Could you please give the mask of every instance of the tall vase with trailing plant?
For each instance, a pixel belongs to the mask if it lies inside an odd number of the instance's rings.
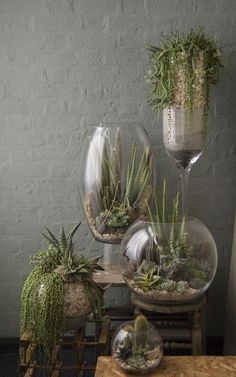
[[[188,181],[189,173],[193,164],[198,160],[202,153],[206,144],[206,137],[207,119],[209,108],[209,89],[211,84],[216,84],[219,78],[220,68],[222,67],[221,60],[221,51],[215,40],[206,36],[202,28],[195,29],[186,34],[173,33],[169,36],[163,38],[159,47],[155,47],[150,45],[146,46],[149,52],[151,68],[148,72],[146,82],[152,86],[152,94],[149,102],[157,114],[163,109],[163,127],[164,145],[169,156],[175,163],[179,169],[182,187],[182,201],[183,213],[187,214],[187,201]]]
[[[81,255],[77,255],[74,250],[73,236],[81,224],[79,222],[66,237],[63,226],[61,229],[59,240],[54,236],[50,230],[46,228],[47,234],[43,234],[50,244],[46,250],[37,252],[33,259],[34,268],[24,284],[22,292],[21,333],[27,332],[30,341],[43,351],[46,356],[50,356],[55,345],[58,344],[63,334],[64,330],[78,329],[84,326],[90,313],[95,312],[101,317],[103,310],[103,293],[100,287],[93,282],[92,273],[103,268],[98,264],[99,258],[88,259]]]

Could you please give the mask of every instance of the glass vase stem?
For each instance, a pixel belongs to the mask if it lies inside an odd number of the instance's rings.
[[[189,167],[185,168],[181,167],[180,166],[179,171],[181,181],[181,185],[182,201],[182,214],[184,217],[184,214],[187,219],[188,215],[188,192],[189,176],[191,168]]]

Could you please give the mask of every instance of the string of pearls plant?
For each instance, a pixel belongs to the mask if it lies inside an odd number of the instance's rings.
[[[151,97],[148,102],[152,107],[155,112],[159,114],[160,110],[171,107],[184,109],[186,114],[190,115],[192,110],[203,107],[205,116],[207,118],[209,103],[209,88],[210,84],[216,84],[219,78],[221,63],[221,50],[214,39],[206,37],[204,30],[200,26],[195,30],[191,29],[187,34],[177,32],[172,33],[168,36],[163,36],[159,48],[148,44],[146,47],[149,52],[151,69],[147,72],[146,81],[152,87]]]
[[[81,255],[77,255],[74,251],[74,246],[73,237],[80,225],[79,223],[65,236],[64,227],[61,228],[59,241],[46,227],[47,234],[42,234],[49,241],[49,246],[47,250],[37,252],[32,259],[34,267],[30,275],[26,280],[23,288],[21,297],[22,305],[20,330],[22,335],[26,330],[32,344],[37,344],[38,348],[43,351],[45,355],[50,357],[52,351],[55,345],[59,343],[64,331],[66,320],[66,316],[78,318],[80,326],[82,324],[82,320],[92,312],[96,313],[101,317],[103,314],[103,290],[92,280],[92,273],[103,268],[98,263],[99,257],[88,259]]]

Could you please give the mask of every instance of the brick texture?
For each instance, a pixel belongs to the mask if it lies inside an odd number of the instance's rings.
[[[56,231],[62,223],[68,229],[83,217],[78,189],[80,178],[79,152],[82,148],[84,127],[95,121],[108,120],[139,121],[146,125],[157,153],[157,173],[159,185],[166,175],[171,193],[180,187],[177,170],[168,159],[163,148],[160,122],[155,116],[147,104],[148,90],[144,82],[144,75],[148,68],[148,56],[143,46],[147,42],[158,45],[162,31],[167,32],[177,29],[184,32],[200,24],[222,45],[225,65],[220,83],[211,90],[211,109],[209,119],[209,141],[207,150],[193,169],[190,179],[190,213],[206,223],[216,240],[219,254],[219,268],[209,294],[207,330],[209,335],[223,335],[224,310],[230,260],[236,192],[236,149],[235,144],[236,88],[235,34],[236,30],[235,1],[231,0],[20,0],[0,0],[0,7],[0,185],[0,259],[0,337],[13,337],[19,334],[20,293],[25,278],[30,271],[29,258],[35,251],[46,246],[39,233],[45,225]],[[84,219],[79,244],[83,248],[90,248],[89,256],[102,252],[102,246],[94,242]],[[129,303],[129,292],[123,289],[119,294],[107,293],[107,303],[116,304],[125,299]]]

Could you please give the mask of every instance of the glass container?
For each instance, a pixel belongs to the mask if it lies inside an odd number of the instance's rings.
[[[129,373],[144,374],[152,371],[157,368],[161,360],[163,353],[163,342],[156,328],[147,321],[147,328],[139,330],[135,323],[138,320],[135,321],[128,321],[122,324],[115,333],[112,343],[112,355],[119,367]]]
[[[203,152],[205,146],[206,132],[206,118],[203,107],[197,109],[193,109],[189,115],[185,109],[177,108],[172,107],[163,109],[163,136],[164,144],[167,154],[175,163],[179,170],[182,190],[182,209],[183,215],[188,215],[188,184],[189,176],[192,166],[200,157]]]
[[[188,221],[180,223],[155,223],[139,221],[132,225],[127,232],[121,244],[121,254],[120,261],[122,273],[127,284],[133,291],[147,301],[161,303],[178,303],[189,302],[196,299],[208,289],[215,275],[217,264],[217,250],[213,237],[205,225],[199,220],[195,218],[189,218]]]
[[[142,126],[135,124],[111,124],[107,125],[99,124],[101,125],[89,126],[86,132],[84,142],[84,151],[82,159],[83,165],[82,187],[81,187],[84,212],[90,228],[96,240],[106,243],[117,244],[122,240],[124,234],[129,226],[135,221],[140,218],[145,218],[146,212],[146,202],[149,202],[150,196],[152,191],[154,178],[154,170],[153,166],[154,160],[150,142],[146,131]]]

